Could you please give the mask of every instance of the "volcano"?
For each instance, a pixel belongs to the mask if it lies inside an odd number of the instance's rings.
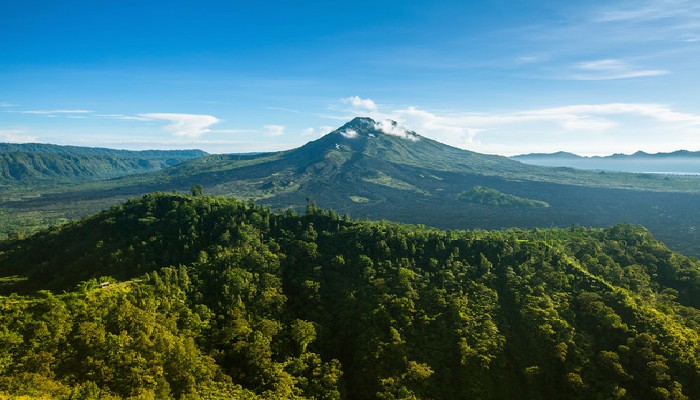
[[[193,185],[201,185],[205,193],[252,200],[269,206],[275,210],[288,209],[302,213],[310,202],[355,217],[391,220],[404,223],[421,224],[447,229],[497,229],[511,227],[523,228],[579,225],[604,227],[619,223],[643,224],[672,248],[693,255],[700,255],[700,207],[700,177],[620,173],[606,173],[529,165],[501,156],[482,154],[453,147],[428,138],[407,129],[392,121],[378,122],[366,117],[358,117],[320,138],[295,149],[272,153],[213,155],[196,158],[159,171],[124,177],[24,200],[9,206],[28,210],[61,209],[70,206],[71,217],[89,214],[129,197],[155,191],[189,191]]]

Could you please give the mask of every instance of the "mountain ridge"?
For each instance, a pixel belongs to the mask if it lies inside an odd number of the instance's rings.
[[[104,179],[139,173],[154,171],[175,165],[186,160],[207,155],[208,153],[198,150],[148,150],[136,151],[100,148],[31,143],[27,144],[0,143],[0,180],[5,180],[11,182],[19,182],[24,180],[83,179]]]
[[[156,149],[142,150],[130,150],[113,148],[67,145],[61,145],[45,143],[14,143],[0,142],[0,152],[18,152],[41,153],[53,153],[83,155],[114,155],[135,156],[139,155],[144,156],[179,156],[198,157],[208,155],[205,151],[197,149],[173,150],[160,150]]]
[[[545,153],[533,153],[514,156],[510,158],[527,164],[552,167],[567,167],[588,170],[611,171],[639,173],[700,174],[700,151],[677,150],[672,152],[648,153],[640,151],[630,154],[622,154],[618,153],[606,156],[581,156],[567,152]]]

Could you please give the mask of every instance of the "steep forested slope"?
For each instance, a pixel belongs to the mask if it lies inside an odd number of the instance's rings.
[[[0,183],[4,180],[12,182],[43,180],[70,179],[80,178],[97,179],[111,178],[131,174],[155,171],[167,167],[175,165],[186,160],[207,155],[207,153],[198,150],[164,151],[151,150],[145,151],[133,151],[71,146],[62,146],[43,144],[20,144],[0,143]]]
[[[626,224],[607,229],[567,229],[487,231],[447,231],[377,222],[356,222],[309,204],[306,215],[276,214],[263,207],[223,198],[154,194],[119,205],[94,217],[43,232],[25,240],[0,243],[0,273],[3,293],[21,292],[0,300],[0,393],[72,398],[119,397],[382,399],[416,398],[453,399],[700,399],[700,262],[669,251],[643,228]],[[100,290],[98,283],[108,280],[113,284]]]

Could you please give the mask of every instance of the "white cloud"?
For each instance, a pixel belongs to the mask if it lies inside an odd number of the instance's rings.
[[[579,63],[579,69],[598,71],[618,70],[626,68],[625,64],[622,61],[613,59],[606,59],[602,60],[598,60]]]
[[[579,70],[584,71],[584,74],[576,74],[573,78],[577,80],[602,80],[623,79],[654,76],[665,75],[671,72],[664,70],[653,70],[637,69],[621,60],[613,59],[603,59],[578,63],[575,67]]]
[[[462,148],[466,148],[476,143],[475,138],[476,134],[484,130],[481,126],[488,123],[492,116],[463,113],[454,113],[441,115],[414,107],[394,110],[389,113],[389,119],[395,120],[424,136],[429,137],[450,145]]]
[[[18,113],[27,114],[44,115],[67,114],[82,114],[91,113],[91,110],[73,109],[56,109],[54,110],[33,110],[15,111]]]
[[[140,116],[133,116],[118,114],[95,114],[94,117],[99,118],[103,118],[121,120],[147,121],[151,120],[151,118]]]
[[[345,130],[340,132],[340,134],[344,137],[348,139],[352,139],[357,138],[358,134],[357,131],[356,131],[352,129],[347,129]]]
[[[285,126],[281,125],[266,125],[264,126],[265,130],[264,134],[268,136],[280,136],[284,134],[285,130]]]
[[[649,117],[658,121],[667,122],[675,122],[695,124],[700,124],[700,115],[678,112],[665,105],[650,103],[607,103],[609,104],[586,105],[575,105],[537,110],[528,112],[533,115],[546,115],[567,117],[587,117],[593,115],[620,115],[625,114]]]
[[[402,138],[413,141],[418,141],[419,137],[398,124],[394,121],[387,119],[375,124],[375,129],[379,130],[387,134],[397,136]]]
[[[350,104],[353,109],[373,112],[378,110],[378,108],[375,102],[371,99],[367,98],[368,99],[363,99],[358,96],[352,96],[350,97],[341,99],[341,102],[344,103]]]
[[[161,120],[170,122],[171,123],[163,127],[164,130],[176,136],[185,137],[199,137],[211,131],[210,126],[221,121],[217,118],[210,115],[184,114],[172,113],[146,113],[137,115],[152,120]]]
[[[0,102],[0,107],[12,107],[16,105],[8,102]]]
[[[13,143],[38,143],[38,137],[33,135],[26,135],[26,131],[20,130],[0,130],[0,141],[4,142]]]

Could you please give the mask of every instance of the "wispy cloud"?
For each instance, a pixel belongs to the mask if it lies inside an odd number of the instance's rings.
[[[688,66],[696,64],[698,51],[695,45],[700,39],[700,3],[696,0],[622,0],[598,4],[572,3],[562,7],[559,21],[555,23],[524,28],[516,42],[517,48],[527,48],[527,53],[514,55],[508,65],[519,74],[544,79],[595,81],[650,78],[671,74],[692,74],[686,79],[692,79],[695,74]],[[531,62],[533,55],[538,55],[537,62]]]
[[[575,75],[573,79],[582,80],[602,80],[623,79],[643,77],[663,75],[668,74],[670,71],[662,70],[653,70],[637,69],[631,66],[622,60],[611,59],[596,60],[577,63],[576,68],[585,73]]]
[[[210,126],[221,121],[217,118],[210,115],[187,114],[171,113],[144,113],[137,116],[153,120],[162,120],[170,123],[162,128],[173,135],[183,137],[199,137],[211,131]]]
[[[34,135],[28,135],[26,131],[20,130],[0,130],[0,141],[4,142],[15,143],[34,143],[38,142],[38,137]]]
[[[136,116],[117,114],[94,114],[93,117],[100,118],[110,119],[123,120],[144,121],[148,121],[153,119],[142,116]]]
[[[678,112],[666,105],[649,103],[608,103],[610,104],[586,105],[575,105],[544,109],[532,111],[531,114],[536,115],[572,116],[585,117],[593,115],[634,115],[648,117],[661,122],[669,122],[693,124],[700,124],[700,115],[696,114]]]
[[[69,114],[84,114],[91,113],[91,110],[73,109],[55,109],[53,110],[30,110],[12,111],[15,112],[24,114],[45,115]]]
[[[7,102],[0,102],[0,107],[13,107],[16,105],[8,102]]]
[[[685,17],[700,14],[700,4],[694,0],[652,0],[650,1],[641,1],[627,2],[620,5],[616,5],[615,8],[610,8],[602,10],[596,14],[595,20],[599,22],[643,22],[671,18]]]

